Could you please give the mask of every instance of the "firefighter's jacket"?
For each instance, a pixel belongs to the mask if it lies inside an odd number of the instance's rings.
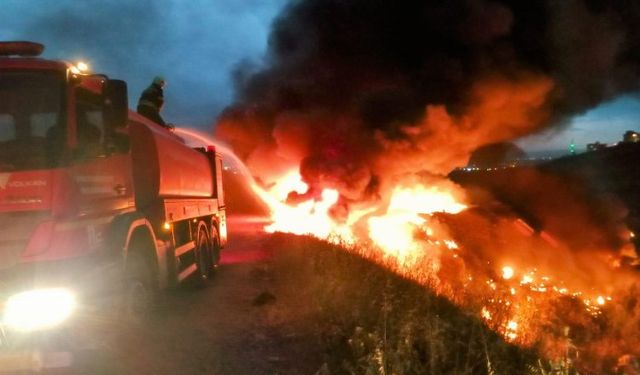
[[[137,108],[137,112],[155,122],[163,126],[166,126],[165,122],[160,116],[160,111],[164,103],[163,89],[159,84],[152,83],[148,88],[144,90],[139,99]]]

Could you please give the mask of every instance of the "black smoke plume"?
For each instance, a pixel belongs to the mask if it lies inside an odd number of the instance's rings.
[[[396,177],[425,170],[440,175],[467,161],[469,153],[481,145],[509,140],[551,126],[561,125],[566,119],[625,93],[636,91],[640,83],[640,3],[628,0],[547,0],[543,1],[489,0],[304,0],[291,2],[274,23],[269,41],[268,60],[262,70],[238,67],[236,101],[221,116],[216,126],[217,135],[230,143],[264,182],[298,164],[303,177],[313,188],[335,187],[347,201],[376,199]]]

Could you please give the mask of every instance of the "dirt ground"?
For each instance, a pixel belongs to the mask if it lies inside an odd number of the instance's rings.
[[[110,348],[105,359],[121,373],[145,374],[313,374],[321,367],[320,347],[312,334],[312,330],[305,318],[288,307],[294,301],[278,292],[274,276],[270,273],[268,263],[276,250],[265,248],[267,234],[260,233],[260,223],[238,217],[229,219],[230,236],[229,245],[223,252],[222,264],[216,276],[204,289],[196,290],[185,289],[168,294],[161,310],[149,317],[147,321],[129,329],[114,341],[119,346]]]

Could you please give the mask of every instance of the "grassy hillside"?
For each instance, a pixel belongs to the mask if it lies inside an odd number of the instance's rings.
[[[322,364],[319,374],[524,374],[571,373],[561,364],[553,365],[538,358],[534,350],[524,350],[508,343],[486,327],[479,318],[461,310],[446,300],[435,295],[426,288],[398,276],[378,264],[370,262],[359,256],[355,250],[349,251],[313,238],[276,234],[269,241],[268,247],[277,249],[267,269],[262,271],[269,275],[270,291],[275,297],[270,314],[274,316],[281,314],[291,315],[294,319],[275,319],[280,326],[306,332],[308,337],[315,337],[317,348],[322,351]]]

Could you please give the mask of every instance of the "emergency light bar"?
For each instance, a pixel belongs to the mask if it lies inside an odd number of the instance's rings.
[[[45,48],[43,44],[33,42],[25,41],[7,41],[5,42],[0,42],[0,56],[14,56],[33,57],[41,55],[41,54]]]

